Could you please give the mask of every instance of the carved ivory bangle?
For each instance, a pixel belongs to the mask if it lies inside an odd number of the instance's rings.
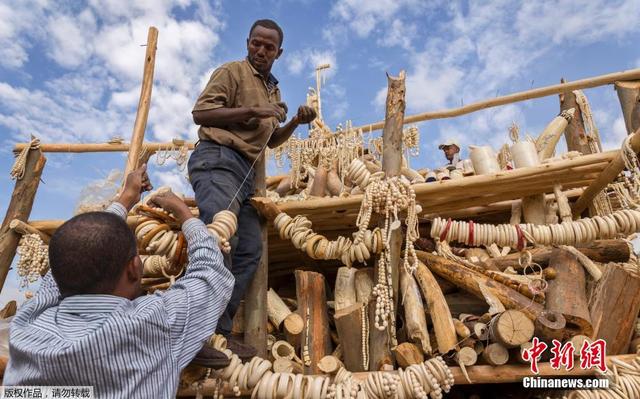
[[[571,225],[575,235],[576,239],[576,244],[582,243],[583,242],[582,231],[580,228],[578,223],[574,222],[573,221]]]
[[[272,366],[271,362],[265,359],[260,359],[258,365],[254,367],[254,369],[248,379],[247,385],[250,387],[254,387],[262,378],[266,373]],[[259,359],[261,358],[255,357],[253,359]]]
[[[268,390],[271,385],[270,384],[271,378],[274,373],[268,369],[263,376],[259,381],[258,384],[259,384],[255,389],[258,393],[257,397],[260,398],[266,398]]]
[[[159,241],[158,247],[156,251],[161,254],[163,254],[167,253],[169,248],[171,247],[173,243],[177,243],[178,242],[174,239],[178,236],[172,231],[168,231],[160,242]]]
[[[313,381],[312,387],[310,393],[310,399],[323,399],[321,395],[324,382],[324,377],[315,377]]]
[[[136,236],[140,239],[149,231],[154,227],[159,224],[158,221],[154,220],[155,219],[151,219],[140,223],[136,228],[135,231]]]
[[[638,230],[640,229],[640,212],[636,210],[629,210],[629,211],[632,215],[635,221],[637,231]]]
[[[612,215],[618,227],[617,231],[619,232],[617,233],[624,233],[624,232],[626,229],[626,224],[623,218],[616,212],[615,211]]]
[[[321,398],[326,398],[328,389],[331,384],[330,379],[328,378],[323,377],[322,379],[323,385],[322,383]]]
[[[287,373],[280,373],[278,380],[278,382],[276,392],[276,397],[280,398],[284,398],[286,395],[289,389],[289,385],[291,382],[291,374]]]
[[[303,399],[302,396],[304,389],[303,383],[306,381],[303,374],[297,374],[294,379],[293,386],[293,395],[292,399]]]
[[[627,217],[627,220],[629,224],[629,230],[626,234],[632,234],[630,233],[636,232],[636,222],[632,212],[629,210],[621,210],[622,214]]]
[[[591,233],[582,219],[579,220],[575,222],[577,224],[581,231],[582,237],[583,242],[587,242],[590,241],[591,237]]]
[[[248,374],[250,371],[252,363],[248,363],[240,367],[241,369],[239,374],[238,375],[237,379],[237,383],[240,389],[243,390],[248,390],[247,386]]]
[[[143,248],[147,248],[149,244],[154,237],[156,235],[161,232],[169,230],[171,228],[166,224],[160,224],[147,233],[143,238],[140,246]]]
[[[324,237],[318,234],[315,234],[310,237],[306,239],[306,251],[307,255],[313,259],[316,259],[314,252],[315,246],[317,242],[324,238]]]
[[[607,223],[609,227],[609,231],[611,232],[612,239],[613,238],[617,237],[617,225],[614,218],[610,215],[607,215],[603,217]]]
[[[589,234],[589,240],[587,241],[591,242],[597,239],[598,235],[598,231],[597,226],[593,220],[589,218],[585,219],[583,219],[583,223],[586,229],[588,230]]]

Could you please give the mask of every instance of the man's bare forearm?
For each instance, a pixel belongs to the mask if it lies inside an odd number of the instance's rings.
[[[294,116],[288,123],[283,126],[276,129],[272,135],[271,139],[269,140],[268,145],[271,149],[277,147],[281,145],[288,140],[288,139],[299,125],[297,116]]]
[[[257,116],[254,107],[245,107],[229,108],[223,107],[221,108],[213,109],[209,110],[195,111],[192,113],[194,122],[199,125],[204,126],[223,128],[233,123],[244,122],[251,118]]]

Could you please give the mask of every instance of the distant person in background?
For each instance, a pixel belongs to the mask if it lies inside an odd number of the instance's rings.
[[[454,169],[460,161],[460,157],[459,155],[460,151],[460,147],[457,141],[449,139],[439,145],[439,149],[443,151],[446,158],[448,162],[447,168],[453,167]]]

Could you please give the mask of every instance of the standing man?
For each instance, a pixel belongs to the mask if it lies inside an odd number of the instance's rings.
[[[281,100],[277,80],[271,73],[272,63],[282,55],[283,31],[273,20],[257,20],[250,29],[247,41],[247,56],[245,60],[226,63],[214,71],[207,85],[199,97],[192,111],[194,122],[200,126],[198,134],[200,140],[189,160],[188,170],[202,222],[210,223],[214,214],[227,208],[238,216],[238,229],[231,241],[232,254],[225,257],[225,264],[236,278],[231,300],[218,323],[217,332],[227,336],[229,349],[243,359],[248,359],[256,355],[255,349],[230,337],[233,318],[258,265],[262,250],[259,218],[250,201],[255,189],[254,183],[256,162],[266,146],[273,148],[283,144],[300,124],[310,123],[316,116],[315,110],[307,106],[300,106],[295,116],[283,126],[278,125],[286,120],[287,106]]]

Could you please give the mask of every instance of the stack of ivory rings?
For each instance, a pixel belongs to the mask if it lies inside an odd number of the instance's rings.
[[[347,177],[355,184],[364,190],[369,183],[372,177],[380,178],[380,177],[384,176],[384,172],[377,172],[372,174],[367,168],[364,162],[359,159],[354,159],[350,164],[347,171]]]
[[[170,259],[174,258],[179,247],[181,233],[172,231],[169,224],[164,224],[155,219],[147,219],[139,224],[136,228],[136,237],[148,253],[159,255],[163,255]],[[229,240],[235,233],[237,229],[237,217],[232,211],[224,210],[215,214],[211,223],[206,226],[210,234],[217,239],[220,248],[224,253],[229,253],[231,249]],[[165,186],[149,194],[142,202],[143,207],[138,207],[139,210],[149,206],[150,201],[155,195],[172,190]],[[172,217],[159,208],[151,208],[156,213],[162,216],[163,220],[175,221]],[[182,244],[186,247],[186,242]]]
[[[222,251],[226,253],[230,252],[231,248],[229,240],[235,233],[237,229],[237,218],[235,214],[228,210],[223,210],[214,215],[212,223],[207,226],[209,233],[217,239]]]
[[[476,224],[471,221],[454,221],[437,218],[433,220],[430,234],[432,238],[447,242],[454,241],[471,246],[488,246],[494,243],[501,247],[524,248],[528,242],[535,245],[573,245],[591,242],[595,240],[615,238],[621,235],[627,236],[640,231],[640,211],[634,210],[619,210],[608,215],[582,219],[558,224],[544,225],[523,224],[515,225],[504,224],[498,225]]]
[[[280,235],[281,239],[290,240],[296,248],[306,252],[308,256],[314,259],[330,260],[331,259],[341,259],[344,264],[350,267],[355,261],[363,263],[370,258],[372,253],[380,253],[383,248],[383,241],[381,232],[379,228],[372,230],[365,230],[362,234],[362,239],[356,245],[351,239],[340,236],[337,240],[330,241],[325,236],[315,233],[311,228],[312,222],[301,214],[293,218],[283,212],[274,219],[274,224]]]
[[[274,373],[270,370],[272,366],[270,361],[257,357],[248,362],[244,363],[226,347],[225,339],[212,338],[215,342],[215,348],[224,352],[231,360],[230,365],[213,373],[217,378],[226,381],[232,388],[236,396],[240,396],[242,392],[252,391],[252,398],[271,399],[312,399],[337,398],[352,399],[364,397],[373,399],[394,398],[405,399],[414,398],[442,398],[444,392],[449,392],[454,382],[454,377],[442,358],[438,357],[410,366],[404,370],[398,369],[398,375],[384,372],[371,372],[363,383],[354,380],[351,373],[341,367],[333,381],[327,376],[316,376],[288,373]]]

